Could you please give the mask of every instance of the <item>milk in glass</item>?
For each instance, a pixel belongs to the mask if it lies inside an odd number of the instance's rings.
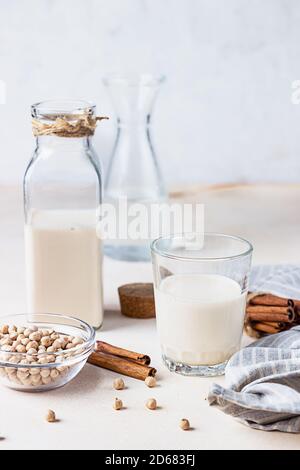
[[[192,365],[215,365],[223,363],[229,359],[240,347],[245,311],[246,293],[242,294],[240,285],[235,281],[222,275],[212,274],[177,274],[166,277],[155,290],[156,310],[158,328],[163,354],[166,358],[178,363]]]

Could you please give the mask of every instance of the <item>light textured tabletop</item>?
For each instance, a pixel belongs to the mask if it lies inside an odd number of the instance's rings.
[[[0,388],[0,433],[5,439],[0,441],[0,449],[198,449],[300,449],[300,436],[276,432],[270,433],[250,429],[214,408],[209,407],[205,398],[212,382],[223,383],[224,379],[189,378],[169,373],[161,362],[154,320],[133,320],[121,316],[118,310],[117,286],[125,282],[151,280],[151,265],[146,263],[138,264],[123,263],[105,259],[104,271],[105,304],[106,310],[104,328],[97,333],[98,337],[111,343],[149,354],[158,370],[159,386],[149,390],[142,382],[126,378],[127,389],[117,393],[127,408],[117,413],[111,408],[116,392],[112,389],[113,373],[87,365],[76,379],[67,386],[55,391],[37,394],[27,394]],[[298,213],[300,205],[300,187],[264,186],[258,188],[248,187],[203,190],[198,197],[206,206],[206,229],[242,235],[253,242],[255,250],[254,262],[259,263],[300,262],[300,222]],[[13,188],[1,188],[0,207],[0,315],[26,312],[24,265],[22,195],[21,191]],[[44,417],[49,407],[55,410],[60,422],[53,424],[46,423]],[[143,405],[148,397],[156,397],[160,408],[152,413]],[[184,433],[177,423],[184,417],[188,418],[195,429]]]

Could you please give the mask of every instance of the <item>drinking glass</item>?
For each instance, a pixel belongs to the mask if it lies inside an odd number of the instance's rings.
[[[160,238],[154,241],[151,246],[154,276],[157,325],[162,351],[163,361],[170,370],[186,375],[210,376],[223,374],[228,360],[240,347],[244,321],[246,301],[253,248],[249,242],[239,237],[215,233],[205,233],[203,234],[183,234]]]

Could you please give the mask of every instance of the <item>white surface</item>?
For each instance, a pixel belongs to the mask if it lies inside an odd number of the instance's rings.
[[[112,388],[113,373],[87,365],[77,379],[63,389],[41,394],[25,394],[0,387],[1,418],[0,434],[7,439],[0,441],[0,449],[62,448],[151,449],[190,449],[194,448],[247,449],[287,449],[300,448],[298,435],[262,432],[248,428],[214,408],[210,408],[205,400],[209,387],[213,380],[223,384],[223,378],[209,379],[184,377],[169,373],[161,363],[154,320],[135,320],[122,317],[118,312],[117,287],[124,282],[151,280],[151,266],[147,264],[135,265],[105,260],[105,271],[106,324],[98,336],[114,344],[150,354],[158,369],[159,387],[149,390],[142,382],[125,378],[128,389],[116,393]],[[22,201],[21,191],[0,188],[0,314],[24,312],[26,308],[25,295]],[[298,205],[290,216],[290,222],[285,221],[287,229],[285,239],[281,235],[280,228],[273,227],[271,238],[266,232],[267,226],[262,224],[256,229],[255,248],[259,254],[268,246],[264,261],[284,262],[293,256],[294,262],[300,262],[299,238],[294,240],[290,236],[290,226],[299,235]],[[220,201],[218,214],[212,208],[210,225],[230,230],[230,208],[233,215],[239,213],[238,197],[234,199],[232,192],[220,192],[205,195],[213,207],[216,198]],[[269,198],[265,196],[260,205],[260,210],[269,213],[270,203],[278,198],[288,203],[287,192],[296,202],[300,195],[300,187],[288,190],[274,189]],[[44,417],[49,407],[54,409],[61,422],[54,424],[45,423]],[[156,397],[161,408],[153,412],[146,410],[144,404],[148,397]],[[112,409],[113,398],[118,395],[127,407],[119,413]],[[177,424],[182,417],[190,419],[193,431],[183,432]],[[255,208],[262,191],[251,188],[249,192]],[[231,219],[232,227],[246,233],[247,227],[239,226],[235,216],[235,226]],[[247,211],[245,190],[240,202]],[[219,215],[225,214],[226,223]],[[253,217],[249,223],[253,227]]]
[[[6,81],[7,95],[6,105],[0,105],[0,182],[20,181],[32,151],[33,141],[31,134],[29,106],[32,102],[63,97],[86,98],[97,102],[99,112],[112,115],[112,108],[99,78],[105,73],[122,71],[163,72],[169,77],[157,103],[154,122],[155,141],[166,179],[169,183],[195,181],[209,182],[261,180],[298,181],[300,172],[300,141],[299,136],[300,106],[291,104],[292,82],[300,78],[300,2],[295,0],[94,0],[0,0],[0,80]],[[96,138],[96,147],[103,160],[107,162],[114,135],[114,121],[100,123]]]

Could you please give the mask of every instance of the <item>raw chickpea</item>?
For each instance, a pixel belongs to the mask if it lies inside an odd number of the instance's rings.
[[[18,327],[17,330],[18,335],[23,335],[24,331],[25,331],[25,327]]]
[[[56,422],[56,415],[54,411],[52,410],[48,410],[46,417],[47,422],[52,423]]]
[[[76,346],[83,343],[84,342],[82,338],[78,337],[75,337],[72,342],[74,346]]]
[[[50,363],[54,363],[56,359],[57,358],[53,355],[48,355],[47,358],[47,362]]]
[[[36,355],[37,353],[37,349],[31,348],[27,351],[28,356],[29,355]]]
[[[28,352],[31,349],[33,349],[37,350],[39,345],[38,344],[36,341],[31,341],[27,344],[26,349]]]
[[[149,399],[148,399],[146,403],[146,407],[150,410],[155,410],[157,407],[157,403],[155,399],[153,398]]]
[[[9,338],[13,341],[15,341],[17,339],[18,335],[19,334],[15,331],[11,333],[10,332]]]
[[[11,334],[15,332],[17,332],[17,327],[13,325],[14,326],[10,326],[8,330],[8,333]]]
[[[29,355],[29,352],[27,352],[28,355],[26,357],[26,363],[30,364],[34,362],[36,362],[37,358],[37,356]],[[35,353],[36,355],[36,352]]]
[[[25,378],[22,378],[21,380],[22,384],[26,386],[31,385],[31,377],[29,376]]]
[[[116,410],[121,410],[123,406],[123,404],[122,400],[121,400],[117,398],[116,397],[113,405],[113,408]]]
[[[17,377],[17,374],[15,373],[10,373],[12,374],[7,374],[8,378],[10,381],[14,381],[15,382],[19,380]]]
[[[46,378],[50,376],[50,370],[48,369],[45,369],[41,370],[40,374],[42,378]]]
[[[185,419],[181,419],[180,424],[181,429],[185,431],[190,429],[190,425],[189,420]]]
[[[122,378],[118,378],[114,380],[113,385],[114,389],[117,390],[123,390],[125,386],[124,380]]]
[[[35,386],[41,385],[42,381],[42,380],[39,374],[37,375],[35,375],[31,376],[31,383],[34,387]]]
[[[48,361],[47,357],[41,357],[38,361],[39,364],[43,365],[48,363]]]
[[[53,342],[52,347],[55,350],[61,349],[62,345],[62,342],[58,339],[57,339]],[[53,350],[52,352],[54,352]]]
[[[28,337],[27,339],[25,336],[25,338],[21,340],[21,344],[25,346],[27,346],[30,341]]]
[[[11,356],[8,361],[9,362],[14,363],[12,364],[16,364],[20,363],[21,359],[20,356],[16,355],[17,356]]]
[[[0,330],[1,333],[4,334],[8,334],[9,332],[9,326],[7,325],[3,325]]]
[[[17,371],[17,375],[19,379],[27,378],[29,376],[29,372],[28,369],[22,369]]]
[[[59,341],[60,341],[61,345],[59,349],[60,349],[64,350],[66,346],[68,343],[61,338]]]
[[[51,378],[50,376],[45,378],[42,377],[42,381],[44,385],[47,385],[51,383]]]
[[[52,345],[52,341],[50,337],[48,336],[46,336],[42,338],[41,341],[41,345],[46,347],[46,348],[51,346]]]
[[[60,375],[57,369],[52,369],[50,375],[52,379],[55,379]]]
[[[154,377],[150,376],[145,379],[145,384],[150,388],[152,388],[156,386],[156,379]]]
[[[29,338],[30,334],[34,331],[28,328],[26,329],[25,329],[24,333],[23,333],[26,338]]]
[[[30,340],[33,341],[40,342],[41,338],[41,333],[37,331],[32,333],[31,333],[29,337]]]

